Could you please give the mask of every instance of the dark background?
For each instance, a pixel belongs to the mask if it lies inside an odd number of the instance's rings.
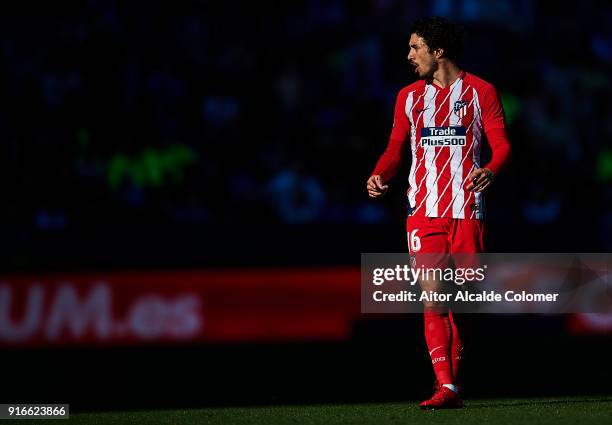
[[[587,0],[566,6],[540,1],[306,1],[302,2],[92,1],[79,2],[13,2],[4,6],[0,19],[0,179],[2,186],[0,269],[5,273],[95,270],[359,265],[360,252],[401,252],[405,250],[405,196],[408,162],[394,181],[389,196],[378,202],[368,200],[364,184],[389,139],[395,95],[415,78],[407,59],[410,24],[420,16],[442,15],[463,23],[469,31],[463,68],[495,84],[505,107],[514,160],[487,194],[490,252],[609,252],[611,248],[612,144],[612,8],[608,2]],[[417,317],[384,319],[356,327],[354,341],[337,345],[312,342],[302,345],[34,351],[4,353],[4,365],[38,364],[32,385],[19,383],[19,399],[58,397],[95,405],[170,402],[189,403],[292,400],[396,398],[420,396],[429,373]],[[518,390],[528,377],[536,393],[606,391],[602,383],[610,381],[610,368],[588,360],[610,353],[610,338],[568,336],[564,318],[508,317],[479,322],[482,337],[513,347],[492,356],[476,343],[471,365],[474,395],[504,392],[486,385],[491,368],[499,371],[507,394]],[[376,376],[367,361],[374,355],[387,367],[397,368],[397,374]],[[71,377],[55,387],[63,365]],[[161,382],[157,399],[142,394],[155,393],[154,376]],[[224,390],[201,390],[208,380]],[[177,373],[168,366],[181,359],[185,361]],[[123,378],[125,394],[111,391]],[[84,379],[83,368],[102,380]],[[405,369],[416,359],[422,370]],[[566,373],[562,385],[553,378]],[[221,365],[210,372],[208,361]]]
[[[601,252],[610,250],[611,108],[611,11],[606,2],[588,1],[561,8],[531,1],[399,2],[379,0],[233,3],[201,1],[165,2],[83,1],[56,5],[21,2],[4,8],[0,28],[2,65],[0,119],[4,206],[0,211],[3,238],[2,267],[7,271],[148,266],[165,267],[207,265],[357,263],[359,252],[404,251],[406,171],[394,181],[392,195],[380,203],[367,200],[364,183],[387,143],[397,91],[415,79],[406,59],[410,25],[417,17],[443,13],[465,24],[469,33],[464,68],[495,84],[504,102],[514,155],[513,165],[489,193],[490,250],[494,252]]]

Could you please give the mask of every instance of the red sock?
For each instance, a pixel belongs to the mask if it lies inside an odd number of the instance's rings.
[[[444,313],[432,311],[425,311],[424,315],[425,331],[425,335],[426,341],[438,383],[441,385],[448,384],[453,384],[450,349],[452,334],[448,313]]]
[[[449,311],[449,321],[451,326],[452,332],[451,358],[452,366],[452,374],[453,380],[456,384],[458,381],[458,376],[461,364],[463,352],[463,343],[460,337],[455,319],[453,317],[452,311]]]

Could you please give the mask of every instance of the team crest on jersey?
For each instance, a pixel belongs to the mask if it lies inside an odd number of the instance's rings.
[[[465,100],[459,100],[454,103],[453,111],[459,118],[463,118],[467,113],[469,102]]]

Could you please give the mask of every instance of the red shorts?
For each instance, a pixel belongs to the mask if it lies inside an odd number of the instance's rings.
[[[433,218],[417,215],[419,216],[408,216],[406,225],[408,240],[408,248],[415,265],[424,265],[428,267],[447,267],[451,254],[456,267],[468,267],[474,265],[475,257],[453,254],[475,254],[484,252],[484,239],[485,227],[482,220],[471,219]],[[419,256],[415,254],[425,254]]]

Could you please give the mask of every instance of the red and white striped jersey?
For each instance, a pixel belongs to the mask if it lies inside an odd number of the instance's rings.
[[[424,80],[420,80],[402,89],[398,95],[395,108],[394,123],[388,148],[379,161],[373,174],[380,174],[386,183],[397,171],[404,146],[409,139],[412,157],[409,179],[408,200],[413,215],[423,215],[429,217],[464,218],[482,219],[484,215],[484,205],[482,194],[466,190],[469,175],[473,169],[481,167],[481,147],[485,133],[490,141],[495,138],[496,144],[491,143],[493,158],[487,166],[496,174],[509,158],[509,145],[505,134],[503,109],[495,88],[489,83],[471,74],[462,72],[452,84],[443,88]],[[503,149],[496,148],[505,144]]]

